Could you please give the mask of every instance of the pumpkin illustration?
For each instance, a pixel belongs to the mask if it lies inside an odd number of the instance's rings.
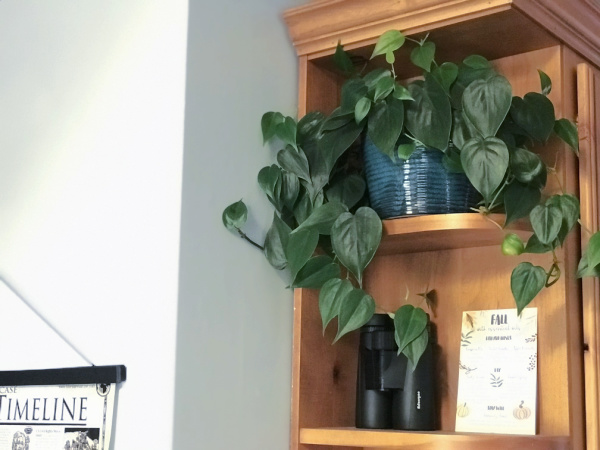
[[[527,407],[523,407],[524,401],[521,401],[520,405],[516,408],[514,409],[513,414],[514,417],[519,420],[524,420],[530,417],[531,413],[531,410]]]
[[[466,403],[462,404],[457,406],[457,416],[460,417],[464,417],[468,416],[469,412],[470,412],[468,407]]]

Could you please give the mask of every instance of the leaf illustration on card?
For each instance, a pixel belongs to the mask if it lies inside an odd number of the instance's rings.
[[[525,339],[526,344],[527,343],[536,342],[537,338],[537,334],[538,333],[534,334],[530,337]]]
[[[462,347],[466,347],[470,345],[471,344],[471,340],[470,340],[472,336],[471,335],[473,332],[473,330],[472,330],[465,334],[463,333],[461,333],[461,345]]]
[[[472,368],[465,365],[461,362],[459,360],[459,368],[460,370],[464,370],[466,375],[467,375],[471,372],[475,370],[477,370],[477,368]]]
[[[503,379],[500,376],[496,377],[492,372],[491,377],[490,385],[495,388],[501,387],[503,383]]]
[[[466,313],[465,314],[465,321],[468,325],[469,326],[473,329],[474,327],[474,319],[470,314]]]

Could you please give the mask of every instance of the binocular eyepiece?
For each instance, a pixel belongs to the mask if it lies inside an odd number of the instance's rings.
[[[356,424],[357,428],[410,430],[432,430],[436,429],[434,368],[431,324],[429,329],[430,339],[426,349],[413,371],[405,355],[397,355],[398,348],[395,341],[393,320],[386,314],[375,314],[371,320],[360,329],[359,364],[357,381]]]

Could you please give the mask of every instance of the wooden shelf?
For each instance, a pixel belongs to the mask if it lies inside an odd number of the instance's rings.
[[[505,231],[497,226],[504,223],[504,216],[499,214],[491,215],[487,217],[477,213],[459,213],[397,218],[383,221],[383,238],[377,255],[430,251],[500,245],[505,234],[512,231],[526,240],[532,232],[524,222],[517,222]]]
[[[550,450],[557,449],[570,449],[570,441],[568,436],[528,436],[446,432],[442,431],[426,432],[417,432],[382,430],[365,430],[353,428],[301,428],[300,433],[300,442],[304,444],[377,448],[375,447],[414,449],[425,448],[466,450],[486,448],[486,450],[514,448],[519,449],[525,448],[530,449]]]

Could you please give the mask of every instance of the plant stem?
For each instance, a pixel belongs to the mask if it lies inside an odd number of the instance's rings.
[[[264,247],[255,242],[246,235],[241,229],[237,228],[236,228],[240,236],[252,245],[261,250],[262,251],[264,251]]]

